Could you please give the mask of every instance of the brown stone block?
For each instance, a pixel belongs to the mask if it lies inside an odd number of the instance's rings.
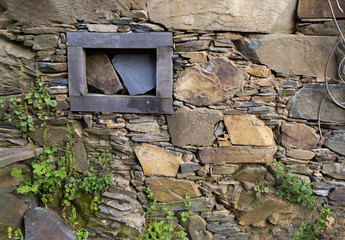
[[[87,80],[88,84],[108,95],[114,94],[123,89],[123,87],[111,63],[109,59],[105,53],[94,53],[86,55],[86,72]]]
[[[277,149],[275,146],[265,147],[259,147],[255,148],[251,146],[228,146],[230,147],[213,148],[205,149],[198,152],[198,157],[204,164],[211,163],[259,163],[266,164],[273,161],[274,155]]]

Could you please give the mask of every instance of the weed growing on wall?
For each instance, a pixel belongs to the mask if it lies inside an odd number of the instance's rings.
[[[292,176],[293,170],[287,167],[279,161],[275,160],[270,165],[275,172],[275,177],[282,180],[282,183],[278,187],[277,195],[278,195],[282,198],[284,198],[293,203],[306,204],[306,209],[310,211],[315,209],[315,202],[317,198],[313,193],[311,187],[314,183],[308,183],[304,182],[296,176]],[[327,230],[326,224],[330,221],[327,219],[331,212],[327,205],[323,205],[323,207],[318,209],[318,216],[312,218],[310,215],[307,220],[307,221],[301,224],[299,230],[296,234],[291,240],[321,240],[320,232]]]
[[[43,204],[47,205],[57,199],[61,199],[61,204],[63,207],[63,216],[67,219],[71,226],[75,228],[82,239],[86,239],[86,230],[78,229],[76,222],[76,211],[73,205],[73,201],[83,193],[92,196],[90,207],[93,210],[98,210],[98,205],[100,202],[100,194],[104,189],[109,187],[112,175],[102,168],[101,172],[97,173],[91,168],[83,174],[77,173],[74,161],[72,134],[70,127],[67,124],[68,134],[68,141],[62,156],[57,147],[52,147],[52,148],[45,146],[43,151],[31,165],[31,170],[26,169],[20,170],[16,168],[12,168],[11,175],[18,178],[20,174],[29,172],[31,171],[31,177],[27,177],[19,183],[18,193],[25,195],[39,196]],[[71,212],[68,214],[64,211],[69,208]],[[108,155],[110,159],[112,157]],[[71,215],[71,217],[66,216]]]
[[[263,184],[259,182],[260,183],[257,183],[254,187],[254,191],[256,192],[256,196],[259,197],[263,195],[261,194],[265,194],[269,192],[269,188]]]
[[[7,228],[7,233],[8,239],[19,240],[23,240],[25,239],[21,229],[19,228],[18,228],[14,230],[10,227]]]
[[[148,207],[146,212],[143,213],[146,218],[146,223],[144,226],[144,230],[140,237],[141,240],[146,240],[155,239],[166,240],[177,239],[186,240],[186,234],[184,230],[177,231],[177,223],[174,219],[172,211],[168,210],[166,204],[163,205],[162,210],[164,214],[164,219],[158,219],[157,214],[158,209],[157,208],[157,201],[155,198],[149,207]],[[185,195],[185,199],[184,204],[187,211],[183,211],[180,213],[181,221],[186,222],[188,218],[192,211],[190,210],[192,206],[192,202],[189,201],[190,197],[188,191]],[[147,187],[146,193],[148,198],[154,198],[153,194],[150,188],[151,187]]]
[[[39,73],[36,65],[36,74],[37,76],[35,81],[31,83],[31,87],[27,93],[23,91],[21,95],[11,95],[8,99],[9,105],[9,109],[5,113],[4,119],[12,123],[19,128],[23,138],[27,138],[27,132],[31,132],[34,131],[35,119],[41,120],[41,126],[45,126],[46,120],[53,116],[57,102],[51,98],[48,87],[44,83],[39,76]],[[3,108],[4,97],[0,97],[0,104]],[[23,67],[20,72],[23,73]]]

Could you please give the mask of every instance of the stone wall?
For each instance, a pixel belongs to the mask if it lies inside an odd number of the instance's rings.
[[[49,121],[48,144],[67,142],[66,122],[71,124],[74,133],[76,165],[79,171],[86,170],[100,153],[108,149],[117,157],[111,168],[113,176],[111,188],[102,194],[100,209],[89,221],[90,239],[136,239],[144,224],[142,212],[147,203],[145,189],[149,185],[160,204],[165,202],[175,211],[182,211],[185,191],[190,193],[194,214],[184,226],[191,239],[290,239],[308,214],[303,206],[293,204],[276,196],[275,181],[272,170],[267,164],[276,159],[291,167],[297,176],[307,182],[314,182],[313,190],[321,202],[329,204],[333,212],[325,239],[339,239],[343,238],[345,178],[344,172],[345,112],[326,97],[320,112],[322,138],[317,127],[319,105],[326,93],[323,74],[328,55],[337,38],[335,27],[326,19],[300,20],[297,0],[269,0],[257,7],[256,1],[187,1],[151,0],[101,1],[25,1],[2,0],[0,4],[0,70],[0,95],[17,94],[28,87],[35,76],[35,62],[57,103],[58,117]],[[73,112],[69,111],[66,31],[110,32],[172,32],[174,44],[173,66],[174,70],[174,115],[125,114],[99,112],[91,113]],[[9,175],[11,167],[24,168],[34,156],[26,140],[21,139],[18,129],[3,121],[0,130],[0,231],[10,226],[15,227],[22,225],[23,214],[30,208],[38,205],[36,200],[14,194],[18,181]],[[336,73],[337,60],[332,58],[328,69],[332,92],[343,103],[344,87],[339,84]],[[259,198],[255,196],[254,186],[263,180],[271,191]],[[42,128],[29,135],[37,146],[42,146]]]

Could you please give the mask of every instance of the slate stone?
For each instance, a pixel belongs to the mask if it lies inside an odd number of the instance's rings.
[[[337,188],[330,193],[329,197],[332,201],[341,202],[345,202],[345,188],[343,187],[339,187]]]
[[[230,140],[233,145],[247,145],[266,146],[270,146],[275,145],[273,134],[271,128],[267,127],[263,121],[259,119],[254,115],[226,115],[224,118],[224,122],[229,134]]]
[[[206,225],[207,229],[208,230],[214,233],[222,234],[226,234],[240,232],[241,230],[241,229],[237,227],[236,228],[237,224],[227,223],[219,224],[211,223]]]
[[[177,146],[194,145],[199,145],[204,146],[211,145],[215,139],[214,132],[214,125],[219,122],[223,117],[220,111],[214,110],[205,109],[191,110],[185,107],[179,109],[172,115],[167,116],[167,120],[170,134],[173,145]]]
[[[228,147],[213,148],[205,149],[198,151],[198,159],[200,159],[202,163],[206,164],[211,163],[259,163],[263,164],[268,163],[273,161],[274,154],[276,153],[277,149],[275,146],[267,147],[263,147],[241,146],[226,146]]]
[[[123,89],[123,87],[109,59],[106,53],[100,53],[94,52],[96,53],[91,53],[86,55],[86,76],[88,85],[89,85],[107,95],[114,94]],[[90,93],[90,88],[89,91]]]
[[[295,123],[283,122],[281,127],[282,135],[282,142],[283,146],[290,148],[298,148],[306,150],[314,148],[317,144],[319,140],[319,137],[317,133],[316,135],[316,130],[304,124],[299,123]]]
[[[41,240],[45,239],[56,240],[62,240],[60,239],[69,240],[69,239],[73,240],[77,239],[73,230],[68,224],[66,224],[64,220],[51,210],[47,208],[36,207],[27,211],[24,217],[25,225],[25,240]]]
[[[90,32],[105,32],[103,33],[117,32],[117,26],[112,25],[100,24],[87,24],[86,26]]]
[[[217,1],[217,5],[213,0],[197,0],[183,1],[163,0],[158,2],[154,0],[147,1],[148,13],[152,22],[163,24],[167,29],[190,30],[198,29],[203,30],[242,32],[254,32],[267,33],[278,32],[289,33],[294,31],[294,25],[297,0],[270,0],[255,4],[249,1],[225,0]]]
[[[41,35],[34,36],[33,46],[33,50],[39,51],[40,50],[47,50],[58,47],[57,46],[58,38],[58,36],[54,35],[43,34]]]
[[[161,134],[145,134],[132,136],[131,139],[132,140],[135,142],[145,142],[149,143],[154,142],[167,142],[171,139],[170,138],[169,134],[163,133],[159,133]]]
[[[245,167],[241,169],[236,172],[232,177],[234,179],[243,182],[251,182],[256,183],[262,181],[265,176],[267,172],[266,168],[265,168],[261,166],[253,167],[255,166],[243,166]]]
[[[9,194],[0,194],[0,239],[7,239],[7,228],[11,226],[14,230],[15,229],[22,226],[23,217],[25,213],[29,208],[27,204],[24,203],[17,198],[13,195]]]
[[[312,150],[315,154],[315,159],[319,162],[332,162],[336,160],[338,156],[337,155],[337,154],[331,151],[327,148],[321,148],[319,149],[312,149]]]
[[[28,135],[32,140],[41,146],[48,146],[50,147],[58,145],[63,145],[67,142],[68,138],[67,128],[63,127],[51,127],[47,129],[46,134],[46,139],[45,143],[43,139],[43,134],[45,130],[45,128],[36,128],[34,132],[29,132]]]
[[[146,133],[159,133],[160,131],[160,127],[156,121],[151,121],[153,122],[143,122],[127,124],[126,127],[127,128],[131,131]]]
[[[279,209],[286,208],[286,204],[281,201],[277,201],[276,199],[270,199],[266,201],[265,201],[256,207],[252,210],[245,212],[240,218],[240,222],[238,222],[242,225],[249,225],[263,221],[266,221],[267,217],[273,212]]]
[[[191,163],[181,163],[180,166],[180,173],[184,174],[185,173],[193,172],[197,171],[201,169],[201,167],[198,163],[194,163],[190,162]]]
[[[28,145],[26,146],[18,147],[4,148],[0,148],[0,168],[4,167],[13,163],[29,159],[35,157],[35,153],[33,149],[29,146]],[[42,151],[40,150],[42,149],[38,149],[38,152]]]
[[[175,49],[176,52],[188,52],[199,51],[208,49],[210,42],[209,40],[199,40],[197,41],[189,41],[182,43],[177,43]]]
[[[245,81],[249,76],[235,66],[231,61],[225,58],[216,57],[218,58],[211,58],[211,60],[199,66],[194,66],[186,69],[180,73],[179,78],[174,85],[174,96],[179,100],[198,106],[202,106],[209,105],[224,101],[235,95],[243,86]]]
[[[184,201],[176,201],[165,203],[157,203],[157,209],[161,209],[164,206],[166,206],[168,210],[175,211],[190,210],[194,212],[208,212],[212,210],[215,204],[215,199],[213,198],[209,198],[201,197],[199,198],[189,199],[190,202],[192,202],[192,206],[190,208],[185,206],[185,205]]]
[[[24,168],[28,168],[28,166],[24,164],[14,164],[1,168],[0,169],[0,194],[7,193],[9,193],[16,189],[17,186],[19,182],[23,180],[24,178],[22,174],[20,176],[18,179],[13,176],[11,176],[11,170],[14,168],[20,169],[20,170]]]
[[[183,224],[187,230],[192,240],[212,240],[212,235],[211,233],[206,231],[206,221],[201,217],[197,215],[193,215],[189,217],[186,223],[187,224]]]
[[[181,156],[173,152],[164,149],[157,146],[146,144],[142,144],[144,145],[136,146],[134,150],[146,176],[160,176],[175,177],[178,171],[181,160],[182,162]]]
[[[237,108],[241,108],[256,107],[264,105],[266,103],[260,102],[236,102],[230,107]]]
[[[251,107],[248,109],[248,113],[251,114],[266,114],[271,113],[275,111],[275,108],[274,107],[264,106],[262,107]]]
[[[310,84],[305,87],[301,89],[291,98],[290,103],[289,116],[293,118],[300,118],[310,120],[318,120],[318,110],[323,97],[327,95],[325,84]],[[345,110],[340,108],[335,104],[327,97],[326,98],[321,109],[321,121],[341,123],[345,123]],[[341,85],[329,85],[330,91],[335,98],[339,102],[345,102],[345,95],[343,94],[345,91],[345,86]]]
[[[339,154],[345,156],[345,134],[340,134],[342,135],[336,135],[326,141],[324,144],[326,147]]]
[[[310,35],[327,36],[338,36],[339,32],[335,25],[333,20],[330,19],[330,20],[322,22],[312,23],[301,23],[296,25],[298,31],[306,35]],[[338,23],[340,27],[340,29],[344,29],[345,27],[345,21],[343,20],[338,19]]]
[[[253,35],[245,39],[238,45],[239,51],[251,60],[265,65],[276,72],[290,75],[323,76],[326,63],[330,51],[336,43],[337,37],[317,36],[310,36],[286,34],[271,34],[269,35]],[[337,66],[335,57],[331,58],[331,59],[328,71],[328,76],[331,78],[337,78]]]
[[[222,165],[217,165],[213,166],[212,170],[212,174],[215,175],[231,175],[238,169],[238,165],[235,165],[226,164]]]
[[[156,86],[156,59],[155,55],[151,52],[146,50],[121,50],[112,60],[112,64],[120,76],[122,80],[130,95],[134,95],[143,94],[155,88]]]
[[[88,159],[84,142],[79,141],[75,143],[74,147],[74,151],[76,170],[79,172],[84,173],[89,167],[89,163]]]
[[[314,158],[315,154],[314,152],[308,150],[296,149],[292,149],[287,151],[287,156],[290,157],[297,159],[308,160],[310,160]]]
[[[183,201],[186,193],[188,192],[191,198],[196,198],[201,196],[201,193],[198,187],[198,185],[193,182],[184,180],[179,180],[164,178],[151,178],[146,180],[146,185],[150,186],[155,199],[160,202]]]
[[[333,178],[339,179],[341,180],[345,180],[345,165],[344,165],[340,163],[335,163],[331,164],[323,164],[322,173]]]
[[[58,73],[67,71],[67,63],[57,63],[43,62],[39,62],[38,65],[38,69],[43,73]]]

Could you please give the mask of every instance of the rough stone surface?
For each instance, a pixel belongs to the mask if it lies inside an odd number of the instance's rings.
[[[123,89],[123,87],[110,61],[108,57],[105,53],[94,53],[90,54],[87,54],[86,59],[86,71],[87,83],[96,89],[104,94],[109,95],[114,94]],[[89,88],[89,92],[91,92],[90,90]]]
[[[310,84],[305,87],[299,90],[291,99],[290,103],[289,116],[293,118],[300,118],[310,120],[318,120],[318,110],[321,103],[323,97],[327,95],[325,84]],[[345,111],[334,104],[327,96],[321,108],[320,118],[321,116],[321,121],[332,122],[345,123]],[[330,91],[334,97],[339,102],[345,102],[345,95],[343,94],[345,90],[345,86],[339,85],[329,85]]]
[[[17,162],[29,159],[35,157],[35,153],[33,149],[29,146],[24,146],[22,147],[0,148],[0,168],[11,164]]]
[[[63,239],[67,240],[72,239],[76,239],[73,229],[67,224],[66,224],[64,220],[55,213],[47,208],[36,207],[27,211],[24,217],[25,225],[25,239],[30,240],[44,239],[59,240]]]
[[[179,166],[181,161],[182,161],[181,157],[173,153],[156,146],[147,144],[140,145],[135,148],[135,152],[143,169],[145,176],[160,176],[175,177],[178,171]]]
[[[33,50],[39,51],[42,50],[47,50],[52,49],[57,47],[58,37],[55,35],[38,35],[34,37],[33,46]]]
[[[266,65],[273,70],[279,73],[323,77],[325,67],[328,55],[330,50],[335,45],[336,37],[327,37],[295,35],[289,35],[280,34],[276,35],[265,35],[253,36],[243,41],[240,47],[241,52],[252,60],[260,62]],[[337,71],[335,58],[332,58],[328,71],[328,76],[332,78],[337,78]]]
[[[343,187],[341,188],[337,188],[331,192],[329,196],[332,201],[341,202],[345,202],[345,188]]]
[[[293,158],[305,160],[310,160],[314,158],[315,154],[314,152],[308,150],[298,149],[292,149],[288,151],[287,152],[287,156]]]
[[[272,130],[266,126],[264,122],[253,115],[228,115],[224,117],[224,122],[229,134],[231,143],[235,145],[247,145],[266,146],[270,146],[275,145],[275,143]]]
[[[153,53],[145,50],[124,50],[116,54],[112,61],[114,67],[121,77],[124,84],[130,95],[134,95],[143,94],[155,88],[156,84],[156,61],[155,57]]]
[[[212,170],[212,174],[215,175],[231,175],[238,169],[238,165],[235,165],[226,164],[222,165],[217,165],[213,166]]]
[[[160,132],[160,128],[157,122],[144,122],[142,123],[137,123],[127,124],[126,126],[129,130],[138,132],[149,133],[158,133]]]
[[[177,99],[199,106],[208,105],[224,101],[234,95],[242,86],[247,77],[245,73],[238,69],[231,61],[224,58],[212,58],[210,61],[200,66],[197,66],[185,69],[180,75],[179,79],[174,86],[174,94]]]
[[[197,185],[193,182],[188,181],[184,180],[179,180],[160,178],[152,178],[146,180],[146,184],[151,187],[152,192],[156,200],[162,202],[183,201],[184,199],[186,191],[187,192],[189,192],[191,198],[195,198],[201,196],[201,193]]]
[[[45,24],[51,22],[75,23],[77,19],[82,19],[86,21],[93,21],[101,19],[110,19],[117,16],[120,11],[124,13],[130,13],[130,8],[134,1],[132,0],[124,0],[117,4],[110,0],[106,0],[101,2],[96,2],[92,0],[79,0],[75,1],[67,0],[58,1],[50,0],[44,2],[44,3],[38,0],[31,1],[19,0],[17,1],[7,0],[2,1],[2,6],[6,6],[7,11],[4,17],[10,20],[16,20],[22,23]],[[144,7],[144,3],[137,3],[135,7],[141,9]],[[41,6],[38,9],[37,6]]]
[[[344,180],[345,180],[345,165],[344,165],[340,163],[335,163],[333,164],[324,164],[322,169],[322,173],[326,175],[337,179]]]
[[[262,181],[267,171],[266,168],[265,168],[261,166],[256,167],[252,166],[245,166],[244,168],[237,171],[233,176],[233,178],[239,181],[244,182],[252,182],[256,183]]]
[[[227,146],[229,147],[211,148],[198,151],[199,158],[204,164],[211,163],[263,163],[261,164],[272,162],[277,149],[276,146],[255,148],[250,146]]]
[[[172,143],[177,146],[194,145],[211,145],[215,138],[214,133],[214,125],[222,119],[222,115],[219,111],[206,109],[191,110],[187,108],[181,108],[172,115],[167,116],[167,120],[171,137]]]
[[[315,154],[315,159],[320,162],[332,162],[336,160],[337,158],[337,154],[331,151],[327,148],[322,148],[318,149],[312,149],[312,150]]]
[[[193,172],[197,171],[201,169],[201,166],[197,163],[181,163],[180,166],[180,171],[183,175],[183,173]]]
[[[342,135],[336,135],[333,137],[327,140],[324,145],[328,148],[335,152],[344,156],[345,156],[345,134],[340,134]]]
[[[206,222],[204,219],[197,215],[194,215],[189,217],[186,225],[186,228],[192,240],[211,240],[212,238],[212,234],[211,234],[207,231],[206,230]]]
[[[320,137],[316,134],[316,130],[304,124],[298,123],[293,123],[283,122],[281,129],[282,133],[282,143],[285,147],[292,148],[298,148],[306,150],[310,149],[315,147],[318,142],[319,138]]]
[[[238,222],[242,225],[249,225],[263,221],[265,221],[270,214],[275,211],[286,206],[284,203],[275,199],[271,199],[264,202],[252,210],[247,212],[242,216],[241,215],[240,222]]]
[[[67,142],[68,138],[68,136],[67,129],[63,127],[52,127],[46,130],[46,140],[44,143],[43,136],[45,129],[43,128],[36,128],[34,132],[29,132],[28,135],[32,140],[41,146],[47,146],[51,147],[55,145],[63,145]]]
[[[319,35],[326,36],[338,36],[339,32],[336,27],[333,21],[333,20],[323,22],[319,23],[311,23],[297,24],[297,30],[302,33],[306,35],[316,35],[321,36]],[[345,27],[345,21],[343,20],[339,20],[338,18],[338,23],[340,27],[340,29],[344,29]]]
[[[209,40],[199,40],[197,41],[190,41],[182,43],[180,43],[176,44],[176,49],[174,49],[178,52],[188,52],[199,51],[208,49],[210,42]]]
[[[76,169],[79,172],[84,173],[87,169],[88,171],[89,164],[86,150],[84,142],[78,141],[80,142],[75,143],[74,148],[75,161]]]
[[[7,228],[11,226],[14,230],[15,229],[22,226],[23,217],[24,213],[30,208],[28,206],[13,195],[9,194],[0,194],[0,220],[1,218],[0,225],[0,239],[7,239]]]
[[[209,198],[202,197],[198,198],[190,199],[188,200],[193,203],[191,207],[186,207],[184,201],[177,201],[165,203],[157,203],[158,210],[159,209],[161,209],[164,205],[166,206],[168,210],[175,211],[190,210],[196,212],[209,212],[213,208],[215,204],[215,199],[213,198]]]
[[[225,0],[219,1],[215,4],[209,0],[201,0],[203,1],[193,0],[188,2],[180,0],[177,1],[167,0],[162,1],[148,0],[148,5],[150,19],[154,22],[163,24],[168,28],[191,30],[197,29],[206,30],[232,31],[239,32],[280,32],[289,33],[294,31],[294,17],[297,1],[293,0],[284,1],[280,0],[269,0],[264,2],[258,3],[250,1],[238,1],[234,0],[226,1]]]
[[[146,134],[133,136],[131,139],[135,142],[165,142],[170,140],[170,138],[169,134],[163,133],[159,134]]]
[[[0,168],[0,194],[7,193],[9,193],[15,189],[19,182],[23,180],[24,178],[22,174],[21,174],[19,178],[15,178],[14,176],[11,176],[11,170],[14,168],[20,169],[27,168],[28,166],[24,164],[12,164],[14,165],[7,166],[3,168]]]

